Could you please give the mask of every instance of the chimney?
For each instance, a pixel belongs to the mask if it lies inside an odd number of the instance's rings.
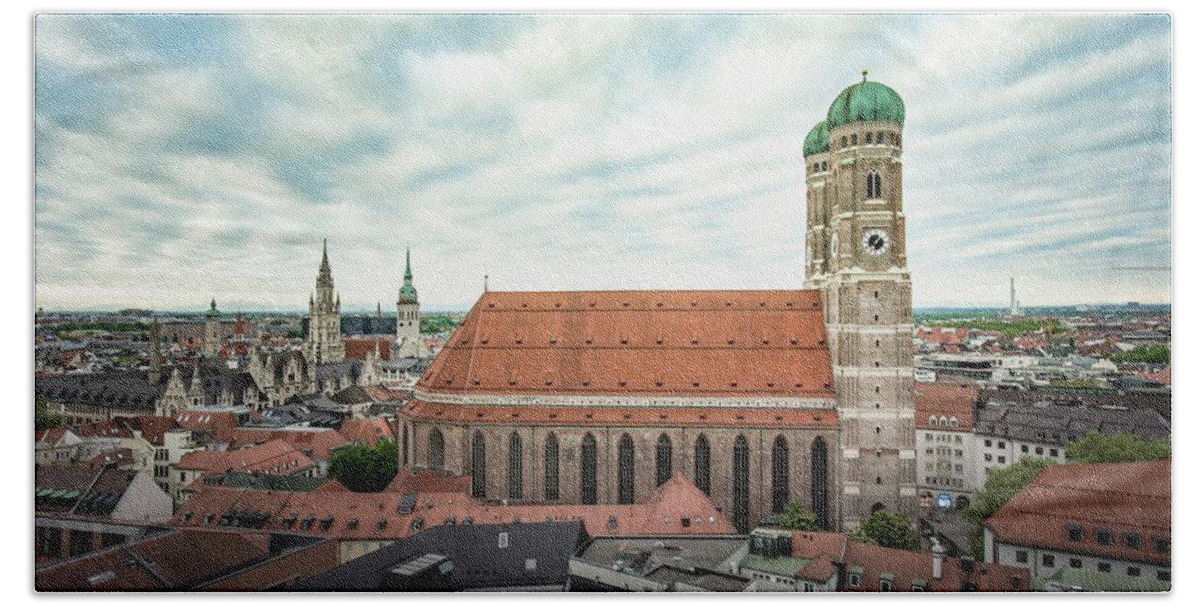
[[[942,572],[943,562],[946,551],[939,542],[935,536],[931,540],[931,550],[933,555],[932,560],[932,579],[939,580],[942,578]]]

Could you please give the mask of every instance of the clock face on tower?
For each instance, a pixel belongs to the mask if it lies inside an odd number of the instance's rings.
[[[864,251],[873,255],[881,255],[886,252],[890,244],[886,233],[881,230],[869,230],[864,233],[862,242]]]

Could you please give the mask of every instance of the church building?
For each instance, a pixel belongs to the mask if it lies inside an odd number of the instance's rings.
[[[843,90],[804,141],[807,201],[806,285],[796,290],[536,292],[484,292],[417,384],[414,400],[400,409],[401,465],[472,475],[472,494],[485,499],[573,504],[640,503],[679,470],[708,495],[742,533],[794,501],[813,511],[824,529],[848,529],[882,507],[914,517],[917,507],[912,385],[911,284],[906,265],[901,185],[904,102],[890,87],[866,79]]]

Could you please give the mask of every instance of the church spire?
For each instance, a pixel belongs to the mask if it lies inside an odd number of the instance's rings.
[[[411,259],[410,250],[406,247],[406,256],[404,278],[402,289],[400,289],[398,303],[416,303],[418,300],[417,292],[413,284],[413,275],[411,267]]]

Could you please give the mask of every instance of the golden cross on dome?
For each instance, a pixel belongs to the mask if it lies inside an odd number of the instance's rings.
[[[861,72],[863,77],[863,78],[864,83],[867,79],[867,76],[869,71],[867,68],[863,68]]]

